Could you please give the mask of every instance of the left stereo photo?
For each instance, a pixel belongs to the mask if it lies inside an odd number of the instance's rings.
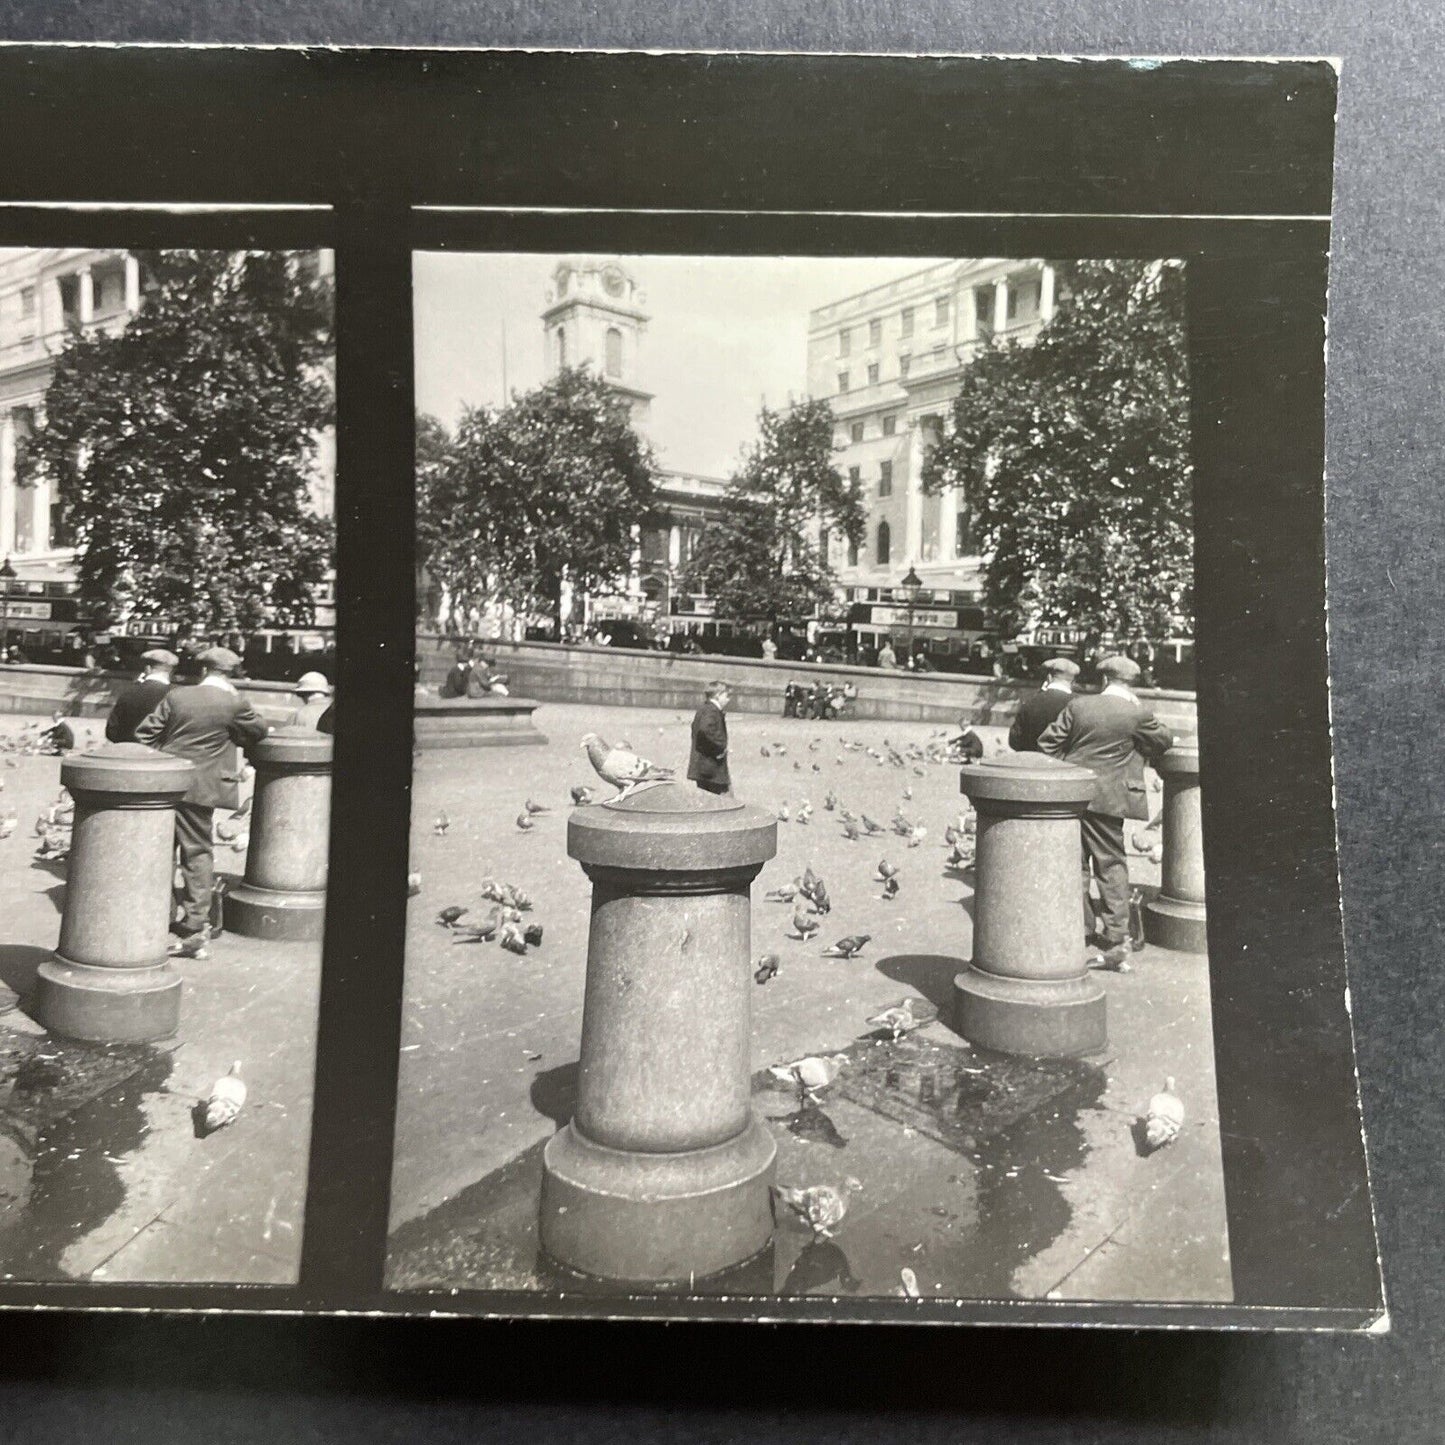
[[[331,252],[0,247],[0,1281],[294,1284],[298,1278],[310,1135],[328,848],[334,696],[335,364]]]

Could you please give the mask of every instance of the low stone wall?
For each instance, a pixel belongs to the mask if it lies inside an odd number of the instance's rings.
[[[0,714],[7,713],[49,717],[57,711],[68,717],[102,718],[108,714],[117,696],[131,680],[127,675],[55,665],[0,665]],[[278,726],[300,703],[291,684],[243,681],[236,684],[265,722]]]
[[[540,704],[535,700],[513,696],[499,697],[442,699],[434,696],[418,694],[414,703],[414,745],[420,749],[531,745],[545,744],[547,739],[535,726],[533,715]]]
[[[977,725],[1008,725],[1022,700],[1036,690],[1035,685],[941,673],[919,674],[835,665],[769,661],[536,642],[488,642],[484,645],[497,670],[507,674],[509,689],[536,699],[691,711],[700,703],[706,683],[717,678],[733,688],[732,711],[781,715],[783,690],[790,678],[812,685],[821,678],[857,687],[856,717],[864,720],[954,723],[962,716]],[[1141,694],[1160,718],[1178,732],[1197,732],[1194,694],[1142,689]],[[421,683],[438,688],[456,659],[456,640],[422,635],[417,643]]]

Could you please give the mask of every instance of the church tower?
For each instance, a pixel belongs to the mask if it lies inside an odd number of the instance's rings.
[[[555,376],[562,367],[586,365],[629,401],[633,425],[645,427],[653,394],[639,387],[640,342],[649,318],[642,308],[645,299],[632,276],[614,259],[567,259],[557,265],[542,316],[545,336],[547,376]]]

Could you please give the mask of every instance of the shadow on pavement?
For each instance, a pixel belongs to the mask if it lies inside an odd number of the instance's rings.
[[[21,944],[0,944],[0,981],[25,999],[33,987],[38,966],[52,956],[52,950]]]
[[[539,1113],[551,1119],[559,1129],[567,1124],[575,1112],[579,1061],[573,1062],[542,1071],[536,1075],[530,1088],[531,1102]]]
[[[946,1021],[952,1010],[954,977],[966,967],[965,961],[953,956],[926,954],[899,954],[880,959],[875,966],[879,973],[912,989],[935,1006]]]

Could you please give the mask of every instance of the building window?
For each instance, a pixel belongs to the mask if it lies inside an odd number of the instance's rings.
[[[19,294],[20,304],[20,314],[22,319],[28,319],[33,317],[35,313],[36,290],[34,286],[21,287]]]
[[[1012,286],[1005,286],[1006,306],[1006,319],[1011,322],[1016,320],[1018,314],[1019,294],[1018,289]]]
[[[896,432],[896,427],[897,417],[893,413],[882,417],[882,434],[885,436],[893,436]]]
[[[607,328],[605,336],[605,372],[608,377],[622,377],[622,361],[623,339],[621,331],[617,328]]]
[[[878,496],[883,497],[890,496],[892,492],[893,470],[892,460],[885,460],[880,463],[880,472]]]
[[[826,560],[829,554],[830,542],[830,533],[827,525],[820,526],[819,539],[819,547],[820,557]]]
[[[849,389],[849,382],[850,380],[848,371],[840,371],[838,374],[838,389],[840,393],[846,393]]]
[[[849,567],[857,567],[859,558],[859,547],[857,542],[850,540],[848,544],[847,553],[847,559]]]
[[[969,556],[973,553],[972,520],[970,511],[966,508],[961,508],[957,511],[954,552],[956,558]]]
[[[943,433],[943,418],[937,414],[928,414],[920,419],[919,425],[923,434],[923,442],[926,447],[936,447],[942,439]]]
[[[850,438],[852,443],[861,443],[864,439],[864,422],[860,419],[852,422],[850,428]]]
[[[879,380],[880,372],[879,363],[873,362],[868,364],[867,369],[867,380],[870,385],[876,385]]]
[[[839,338],[839,348],[838,352],[839,356],[845,357],[850,355],[851,347],[851,333],[849,328],[841,328],[838,334]]]
[[[557,363],[560,370],[568,365],[567,342],[565,327],[559,327],[557,335]]]
[[[891,535],[888,522],[884,521],[880,523],[877,529],[875,559],[878,566],[887,565],[891,558]]]
[[[935,302],[935,325],[946,325],[949,319],[949,297],[938,297]]]
[[[875,319],[869,321],[869,343],[870,347],[878,347],[881,343],[881,319]]]
[[[994,292],[992,287],[975,288],[974,295],[976,330],[980,339],[987,340],[993,336]]]
[[[849,468],[848,473],[851,489],[855,494],[861,489],[861,467],[856,465]]]
[[[913,333],[914,321],[914,311],[912,307],[904,307],[901,313],[901,335],[905,338],[911,337]]]
[[[899,355],[899,374],[900,380],[907,379],[910,370],[911,362],[911,355],[904,353]]]

